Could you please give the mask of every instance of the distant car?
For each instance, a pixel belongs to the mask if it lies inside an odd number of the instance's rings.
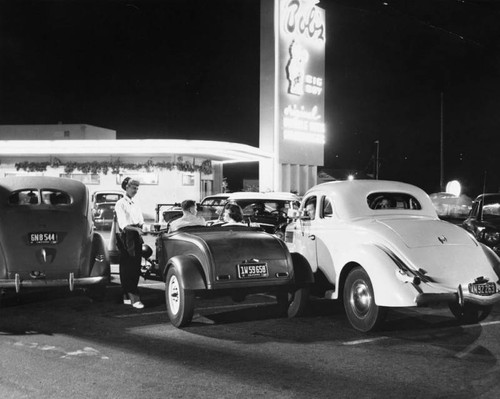
[[[204,217],[206,221],[218,219],[225,204],[227,199],[231,195],[228,193],[223,193],[207,196],[202,200],[198,206],[198,215]]]
[[[471,211],[467,218],[462,225],[466,230],[473,234],[478,241],[493,249],[496,254],[500,256],[500,193],[490,193],[480,195],[474,200]]]
[[[286,225],[288,222],[288,213],[289,209],[298,209],[300,202],[300,197],[293,193],[281,192],[270,192],[266,193],[250,192],[240,192],[231,194],[227,199],[224,208],[228,207],[231,204],[237,204],[242,208],[244,219],[249,225],[260,227],[269,234],[273,234],[283,239]],[[223,215],[222,211],[218,221],[222,221]]]
[[[32,287],[47,288],[65,285],[70,291],[77,287],[86,288],[89,294],[98,299],[104,295],[106,286],[110,279],[110,264],[105,242],[102,236],[93,230],[88,188],[78,181],[65,178],[30,176],[0,178],[0,289],[20,291]]]
[[[166,281],[166,300],[168,315],[173,325],[179,327],[189,324],[193,315],[195,297],[230,296],[236,302],[243,301],[247,295],[257,293],[269,293],[277,296],[278,304],[289,317],[297,316],[303,313],[308,295],[308,285],[312,280],[312,275],[300,256],[290,254],[283,241],[256,228],[240,225],[230,226],[186,226],[172,233],[160,233],[156,241],[156,259],[150,262],[150,267],[142,271],[145,278]]]
[[[97,191],[92,194],[91,200],[92,206],[92,218],[96,229],[110,229],[112,225],[114,214],[114,209],[117,201],[123,197],[123,191]]]
[[[311,288],[311,293],[331,299],[342,299],[349,322],[354,328],[361,331],[370,331],[382,325],[388,308],[422,306],[440,303],[447,304],[455,317],[464,322],[476,322],[486,317],[494,304],[500,301],[500,260],[491,249],[480,243],[460,227],[439,219],[428,195],[419,188],[405,183],[374,180],[355,180],[326,183],[315,186],[306,193],[294,221],[287,226],[285,240],[292,255],[297,252],[305,258],[315,277],[315,283]]]

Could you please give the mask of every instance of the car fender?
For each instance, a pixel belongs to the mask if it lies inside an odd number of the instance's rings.
[[[201,265],[198,259],[191,255],[181,255],[170,258],[164,272],[164,279],[168,271],[172,267],[176,267],[179,271],[184,289],[191,290],[200,290],[207,289],[206,279]]]
[[[310,284],[314,282],[314,276],[311,268],[309,264],[305,258],[301,254],[297,253],[291,253],[292,260],[293,266],[295,283],[298,285]]]
[[[110,276],[110,262],[109,255],[105,241],[101,234],[97,233],[93,233],[92,242],[91,256],[90,260],[91,264],[90,277],[104,276]]]
[[[379,306],[395,307],[416,306],[415,300],[418,293],[417,288],[409,281],[404,281],[398,278],[399,268],[390,256],[391,250],[385,247],[378,247],[373,245],[362,245],[358,246],[353,250],[346,253],[339,254],[333,264],[342,265],[340,272],[336,274],[335,286],[341,288],[335,292],[334,298],[338,298],[341,294],[346,276],[352,268],[359,265],[368,273],[374,290],[375,303]],[[322,270],[328,277],[328,270]]]

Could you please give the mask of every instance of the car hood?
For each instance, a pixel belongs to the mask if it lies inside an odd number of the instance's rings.
[[[465,230],[455,225],[444,221],[433,219],[398,219],[396,220],[379,220],[378,222],[389,229],[400,238],[405,245],[410,248],[432,247],[435,246],[441,247],[444,245],[455,245],[478,246]]]

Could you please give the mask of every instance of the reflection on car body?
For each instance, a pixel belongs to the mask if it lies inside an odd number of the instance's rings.
[[[24,177],[0,177],[0,288],[13,289],[17,292],[24,288],[66,286],[71,290],[79,286],[86,287],[93,296],[102,297],[106,285],[109,281],[110,267],[106,246],[102,236],[93,231],[88,190],[83,183],[71,179],[50,177]]]
[[[466,230],[473,234],[476,239],[491,248],[492,248],[495,253],[500,256],[500,194],[496,193],[481,194],[474,200],[471,211],[469,215],[462,225]]]
[[[439,219],[427,194],[417,187],[405,183],[370,180],[332,182],[318,185],[309,190],[304,197],[297,218],[287,226],[285,240],[291,252],[303,255],[315,276],[314,293],[330,299],[342,299],[347,316],[353,327],[361,331],[370,331],[380,326],[384,320],[387,308],[421,306],[438,303],[448,304],[455,317],[466,322],[475,322],[487,316],[493,304],[500,301],[500,259],[487,247],[480,244],[460,227]],[[312,202],[316,204],[314,216],[305,214],[305,206]]]

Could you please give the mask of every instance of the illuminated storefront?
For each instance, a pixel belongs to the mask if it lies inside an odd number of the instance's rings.
[[[273,154],[273,160],[261,162],[260,184],[261,190],[294,191],[302,193],[316,183],[317,166],[323,166],[326,129],[324,115],[325,77],[325,14],[315,0],[261,0],[261,65],[260,148]],[[274,170],[271,175],[268,170]]]
[[[80,180],[88,186],[91,193],[100,190],[119,190],[122,179],[126,176],[132,176],[142,181],[138,196],[146,217],[154,218],[157,204],[176,203],[188,198],[199,201],[203,196],[220,192],[223,184],[223,165],[227,163],[242,162],[258,162],[272,157],[260,149],[242,144],[216,141],[194,140],[115,140],[113,131],[104,132],[105,139],[94,139],[92,134],[73,134],[72,130],[64,125],[49,129],[43,125],[33,125],[28,127],[18,126],[19,130],[25,132],[24,136],[30,138],[43,136],[42,131],[44,127],[51,133],[42,140],[0,140],[0,177],[29,174],[66,177]],[[100,128],[84,125],[78,125],[78,129],[82,126],[87,126],[87,133]],[[66,139],[59,138],[59,130],[66,133]],[[0,137],[9,137],[0,127]],[[38,136],[29,135],[34,131],[38,131]]]

